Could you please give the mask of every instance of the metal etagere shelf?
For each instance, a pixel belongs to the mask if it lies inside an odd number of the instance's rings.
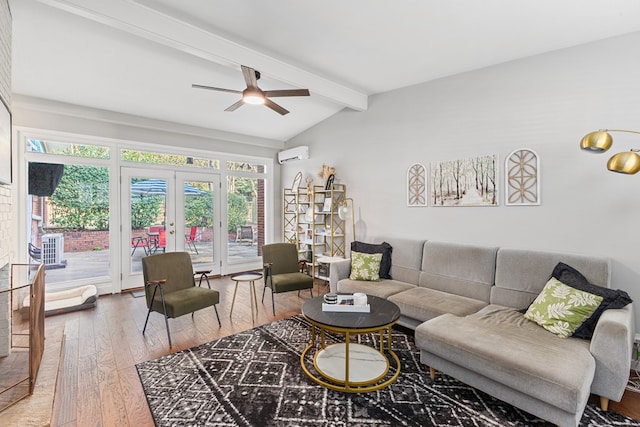
[[[335,183],[328,189],[318,185],[310,187],[288,188],[283,189],[283,241],[296,244],[301,257],[309,260],[309,273],[313,276],[328,281],[328,277],[323,276],[319,268],[318,257],[345,257],[345,221],[339,218],[338,210],[346,198],[346,185]]]

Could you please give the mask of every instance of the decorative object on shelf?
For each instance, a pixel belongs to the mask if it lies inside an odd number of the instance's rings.
[[[327,189],[326,187],[326,183],[329,179],[329,177],[333,174],[335,179],[336,170],[335,168],[328,165],[323,164],[322,166],[322,170],[318,173],[318,177],[322,178],[322,182],[324,182],[325,184],[325,189]]]
[[[497,166],[498,156],[494,154],[450,161],[431,163],[431,184],[430,182],[432,206],[498,206],[498,170]]]
[[[312,205],[308,207],[307,208],[304,216],[305,220],[309,223],[313,223],[314,217],[314,208]]]
[[[338,210],[338,215],[341,220],[346,221],[351,220],[352,224],[352,238],[354,242],[356,239],[355,220],[355,216],[353,200],[352,198],[344,198],[342,203]],[[352,202],[350,207],[348,202]]]
[[[326,191],[330,190],[333,186],[335,175],[334,174],[330,174],[326,181],[325,188]]]
[[[410,166],[407,172],[407,206],[427,206],[426,185],[426,168],[421,164],[416,163]]]
[[[622,132],[627,133],[640,134],[638,131],[615,129],[601,129],[601,130],[589,133],[583,137],[580,143],[580,149],[595,153],[602,153],[608,150],[612,145],[613,139],[609,132]],[[615,154],[607,161],[607,169],[611,171],[626,174],[634,174],[640,171],[640,149],[633,148],[628,151]]]
[[[302,173],[300,170],[295,176],[292,184],[291,189],[294,190],[298,189],[301,183],[302,177]]]
[[[332,198],[330,197],[328,197],[324,199],[324,203],[323,205],[322,212],[325,213],[331,212],[332,208]]]
[[[509,154],[505,162],[505,204],[510,205],[527,206],[540,205],[540,182],[539,173],[540,169],[539,158],[535,151],[528,149],[518,149]]]

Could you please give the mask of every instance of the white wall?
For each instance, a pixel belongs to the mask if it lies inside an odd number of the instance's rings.
[[[613,266],[612,286],[626,290],[637,303],[640,297],[640,176],[624,176],[607,171],[606,162],[611,152],[600,156],[580,151],[578,145],[583,134],[602,128],[640,130],[640,54],[640,32],[629,35],[499,65],[370,97],[370,110],[361,113],[345,110],[287,142],[287,146],[310,145],[311,160],[287,164],[282,175],[282,186],[288,186],[298,170],[315,177],[323,162],[335,167],[338,179],[347,185],[349,195],[355,199],[359,240],[376,234],[577,253],[611,257]],[[419,161],[428,167],[429,162],[496,153],[500,159],[500,207],[406,207],[406,173],[409,165]],[[535,207],[504,206],[504,158],[516,148],[531,148],[541,157],[541,183],[542,205]],[[613,153],[640,146],[640,135],[614,134]],[[637,307],[637,328],[640,332],[640,311]]]

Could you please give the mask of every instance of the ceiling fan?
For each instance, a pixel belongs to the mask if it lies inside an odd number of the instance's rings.
[[[241,91],[237,90],[207,86],[196,84],[192,84],[193,88],[205,89],[233,93],[242,94],[242,98],[232,105],[225,109],[225,111],[234,111],[244,104],[263,104],[280,114],[285,115],[290,112],[268,98],[273,97],[304,96],[309,96],[310,94],[308,89],[263,90],[258,87],[257,80],[260,79],[260,72],[247,66],[241,65],[242,70],[247,88]]]

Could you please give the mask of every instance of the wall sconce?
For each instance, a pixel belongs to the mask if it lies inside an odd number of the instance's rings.
[[[583,137],[580,143],[580,149],[595,153],[601,153],[606,151],[612,146],[613,140],[609,132],[620,132],[640,134],[638,131],[624,130],[613,130],[604,129],[587,134]],[[640,155],[638,153],[640,149],[632,149],[629,151],[618,153],[612,156],[607,163],[608,170],[615,172],[626,174],[634,174],[640,171]]]
[[[342,203],[338,210],[338,215],[341,220],[345,221],[351,219],[352,224],[353,240],[356,241],[355,228],[355,218],[354,207],[352,198],[345,198]],[[350,201],[351,205],[350,207],[348,203]]]

